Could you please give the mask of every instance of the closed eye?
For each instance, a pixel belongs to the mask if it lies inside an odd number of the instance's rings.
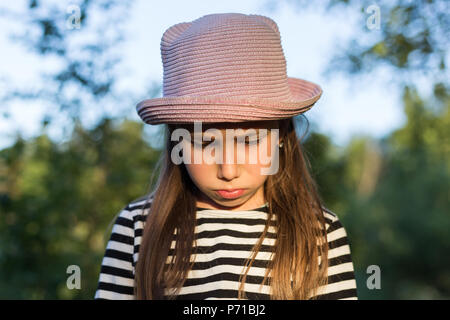
[[[215,139],[212,139],[212,141],[206,141],[198,142],[194,139],[191,139],[191,144],[197,147],[205,148],[207,146],[215,141]],[[258,144],[261,140],[261,137],[260,139],[254,138],[250,138],[246,137],[243,142],[247,145],[254,145]],[[235,138],[235,142],[238,142],[237,138]],[[241,142],[241,140],[238,141]]]
[[[259,138],[257,134],[255,135],[245,136],[245,137],[243,141],[247,146],[251,146],[256,145],[267,136],[267,133],[265,134],[260,131],[259,134]],[[201,141],[195,140],[193,134],[191,134],[191,144],[195,146],[196,147],[204,148],[215,141],[215,137],[213,136],[210,137],[211,141],[205,141],[205,136]],[[234,137],[234,141],[240,143],[242,143],[242,139],[238,139],[238,137]]]

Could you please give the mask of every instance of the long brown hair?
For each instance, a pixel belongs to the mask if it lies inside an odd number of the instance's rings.
[[[297,137],[295,117],[279,120],[280,136],[284,145],[280,150],[279,169],[277,173],[268,177],[264,185],[264,195],[268,205],[268,219],[262,235],[253,249],[252,255],[246,262],[246,272],[240,276],[239,298],[245,298],[244,287],[246,276],[260,248],[268,229],[271,218],[276,214],[275,225],[277,232],[274,252],[262,284],[267,281],[271,288],[270,299],[310,299],[315,297],[318,288],[327,284],[328,250],[322,202],[315,182],[310,173],[310,164],[302,148],[301,142],[303,137]],[[183,164],[177,165],[172,162],[170,156],[174,143],[170,140],[171,127],[165,124],[165,139],[166,145],[159,163],[161,168],[157,184],[146,201],[151,203],[143,232],[136,269],[135,286],[135,295],[137,299],[174,299],[181,288],[193,263],[190,258],[193,251],[196,208],[196,196],[199,191],[191,180]],[[172,255],[168,258],[172,240],[176,240]],[[166,288],[173,291],[167,293]]]

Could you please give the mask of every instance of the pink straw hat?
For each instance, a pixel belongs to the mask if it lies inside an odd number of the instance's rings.
[[[164,72],[163,87],[163,97],[143,100],[137,104],[136,109],[142,120],[148,124],[173,123],[191,123],[195,121],[212,122],[234,122],[268,120],[288,118],[309,110],[321,96],[322,92],[320,86],[308,81],[287,76],[286,62],[281,44],[281,39],[277,24],[271,18],[253,14],[227,13],[205,15],[191,22],[183,22],[172,26],[163,33],[160,46]]]

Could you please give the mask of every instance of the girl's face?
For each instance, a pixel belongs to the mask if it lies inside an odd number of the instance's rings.
[[[202,141],[194,141],[194,135],[193,126],[184,126],[192,135],[190,146],[191,154],[191,162],[184,164],[191,179],[201,192],[197,200],[197,206],[211,209],[240,210],[247,210],[256,208],[264,204],[264,183],[269,175],[260,173],[272,165],[266,161],[272,157],[271,129],[278,129],[278,120],[273,121],[267,121],[232,123],[202,123]],[[243,143],[238,140],[227,140],[234,144],[227,152],[226,128],[231,129],[242,129],[241,133],[235,130],[237,136],[243,136],[247,133],[253,132],[257,134],[246,138]],[[211,127],[221,131],[223,139],[219,149],[210,148],[209,152],[205,151],[212,142],[205,137],[212,137],[214,141],[215,136],[204,132]],[[194,163],[194,149],[199,149],[203,156],[201,163]],[[264,148],[267,158],[262,162],[259,154],[259,148]],[[215,156],[215,150],[222,150],[222,158],[218,162]],[[245,160],[238,160],[238,151],[245,152]],[[250,161],[250,153],[256,154],[256,161]],[[231,193],[225,191],[231,189],[241,189]],[[267,129],[265,136],[259,129]],[[206,164],[205,158],[214,160]],[[279,137],[276,143],[280,141]],[[240,144],[245,146],[237,146]],[[234,149],[232,153],[230,149]]]

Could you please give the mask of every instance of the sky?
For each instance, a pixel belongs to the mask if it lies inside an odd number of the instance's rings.
[[[316,130],[329,136],[335,145],[344,146],[355,135],[368,135],[378,138],[382,137],[403,124],[405,120],[400,99],[400,92],[389,84],[390,76],[388,70],[380,69],[370,75],[356,78],[340,74],[325,75],[324,72],[330,60],[347,40],[361,30],[361,15],[370,15],[355,8],[327,11],[315,5],[304,8],[293,7],[288,1],[270,2],[273,10],[269,10],[267,1],[245,0],[210,1],[197,0],[185,1],[153,1],[135,0],[125,24],[125,38],[121,48],[121,68],[124,72],[119,82],[120,87],[125,90],[147,85],[152,81],[162,83],[163,70],[160,53],[160,42],[163,31],[177,23],[194,20],[206,14],[233,12],[264,15],[273,19],[279,27],[283,49],[286,58],[288,76],[305,79],[319,84],[323,90],[323,95],[315,105],[305,115]],[[0,77],[14,83],[25,84],[40,80],[39,75],[41,71],[51,70],[57,67],[50,61],[44,61],[7,37],[11,27],[0,19],[0,28],[7,31],[0,33],[0,44],[2,60],[0,67]],[[37,104],[28,105],[23,102],[17,102],[9,106],[11,114],[9,119],[0,118],[0,149],[7,147],[13,143],[13,134],[17,129],[26,139],[38,135],[44,106]],[[62,120],[48,131],[49,136],[56,141],[62,140],[64,124]],[[134,104],[125,107],[127,118],[139,121]],[[101,115],[93,112],[83,117],[83,123],[95,124]],[[370,37],[378,37],[377,29],[369,32],[359,33],[360,41],[371,41]],[[146,134],[151,137],[157,126],[146,125]],[[7,2],[16,8],[27,3],[23,1]]]

